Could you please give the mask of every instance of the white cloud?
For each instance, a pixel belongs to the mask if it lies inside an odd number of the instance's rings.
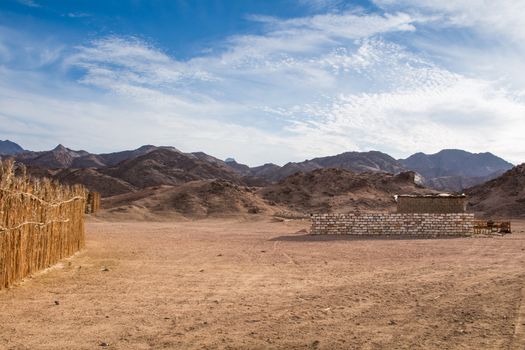
[[[471,27],[487,35],[506,36],[515,40],[516,44],[520,44],[525,38],[525,18],[523,15],[525,12],[525,2],[518,0],[500,0],[496,1],[478,0],[458,0],[444,1],[422,0],[373,0],[377,5],[381,6],[387,10],[397,10],[401,9],[417,13],[424,11],[433,13],[435,15],[440,15],[445,25],[453,25],[461,27]]]
[[[240,63],[245,62],[253,64],[265,59],[277,59],[285,55],[294,55],[300,58],[306,55],[317,54],[324,49],[329,49],[352,40],[365,38],[384,33],[411,31],[415,30],[414,23],[427,19],[413,17],[403,13],[379,15],[364,15],[349,11],[342,14],[325,14],[308,17],[289,19],[280,19],[271,17],[251,16],[252,19],[267,24],[267,30],[266,35],[252,35],[236,36],[231,38],[227,53],[222,56],[223,60]]]
[[[74,70],[78,77],[76,81],[70,81],[63,76],[56,77],[60,83],[51,92],[45,88],[47,75],[44,71],[28,79],[15,69],[0,70],[0,119],[6,126],[2,133],[16,140],[16,135],[23,135],[35,145],[61,142],[75,147],[98,151],[106,151],[138,146],[143,143],[170,144],[187,151],[202,150],[220,157],[235,156],[237,160],[254,165],[271,161],[280,163],[353,150],[379,149],[400,157],[419,151],[433,152],[443,148],[465,148],[472,151],[492,151],[518,163],[525,158],[525,150],[508,148],[509,142],[523,143],[525,104],[523,91],[490,74],[477,76],[443,64],[443,48],[417,34],[419,26],[459,26],[449,18],[462,12],[456,8],[432,8],[429,1],[425,7],[409,8],[407,0],[401,12],[396,11],[400,5],[382,15],[351,11],[291,19],[252,17],[265,27],[265,34],[234,36],[221,43],[220,48],[182,62],[145,41],[136,38],[106,37],[68,50],[58,49],[58,57],[49,54],[51,62],[61,62],[62,75]],[[406,35],[410,35],[412,46],[402,44]],[[380,6],[394,6],[392,1],[384,0]],[[466,57],[458,51],[447,56]]]
[[[306,34],[316,33],[325,38],[338,38],[355,39],[369,37],[376,34],[394,31],[411,31],[415,30],[413,23],[423,20],[423,18],[413,17],[405,13],[401,13],[380,15],[375,14],[371,15],[363,15],[358,12],[353,11],[349,11],[343,14],[337,14],[333,13],[316,15],[309,17],[287,19],[285,20],[269,17],[252,16],[252,20],[258,20],[264,23],[268,23],[272,26],[271,33],[273,37],[286,37],[294,35],[301,34],[299,39],[304,38]]]
[[[112,37],[95,41],[89,46],[78,47],[78,52],[65,60],[66,65],[82,68],[87,72],[81,81],[101,87],[112,88],[107,84],[114,84],[119,85],[123,83],[142,85],[174,84],[187,80],[208,80],[213,79],[206,72],[199,69],[193,69],[188,65],[173,60],[165,54],[156,49],[151,47],[144,42],[134,38],[125,39],[117,37]]]
[[[433,19],[432,26],[427,27],[425,35],[413,38],[410,45],[424,51],[452,69],[458,70],[470,75],[491,80],[500,80],[516,89],[525,90],[525,75],[517,73],[525,70],[525,62],[521,59],[525,54],[525,2],[513,0],[487,1],[483,0],[439,1],[423,0],[419,1],[411,0],[374,0],[375,3],[386,11],[403,11],[414,16],[425,16]]]

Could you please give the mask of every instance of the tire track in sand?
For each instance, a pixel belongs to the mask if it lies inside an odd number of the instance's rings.
[[[509,350],[525,350],[525,283],[521,289],[521,294],[520,301],[518,307],[518,312],[515,323],[515,328],[511,345]]]

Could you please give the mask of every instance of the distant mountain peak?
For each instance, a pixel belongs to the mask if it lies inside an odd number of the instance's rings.
[[[5,140],[5,141],[0,140],[0,154],[9,155],[13,155],[24,152],[23,148],[17,144],[9,140]]]
[[[452,191],[460,191],[467,187],[486,181],[499,175],[503,172],[512,168],[512,164],[500,158],[489,152],[477,153],[473,153],[458,149],[444,149],[434,154],[416,153],[405,159],[400,159],[399,162],[406,168],[415,171],[423,176],[425,185],[439,190]]]
[[[52,150],[55,151],[66,151],[67,149],[64,145],[60,144],[59,144]]]
[[[234,158],[230,157],[229,157],[225,159],[225,162],[228,163],[236,163],[236,160]]]
[[[153,145],[147,144],[149,145],[143,145],[139,147],[139,148],[135,150],[138,151],[144,151],[156,149],[159,147]]]

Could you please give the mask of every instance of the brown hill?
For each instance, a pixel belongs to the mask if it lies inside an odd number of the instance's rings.
[[[244,176],[249,176],[253,175],[250,168],[247,165],[236,162],[235,159],[229,158],[225,160],[226,165],[238,173]]]
[[[485,217],[491,217],[495,218],[504,217],[525,217],[525,163],[515,167],[496,178],[480,185],[467,189],[466,192],[469,196],[469,210]]]
[[[203,161],[191,154],[182,153],[174,148],[158,147],[149,150],[144,154],[121,162],[115,166],[103,168],[63,168],[51,169],[46,166],[28,165],[28,172],[34,177],[48,177],[68,184],[81,183],[90,190],[99,192],[105,197],[132,192],[149,187],[165,185],[174,186],[183,184],[190,181],[210,179],[218,179],[227,180],[239,184],[244,182],[237,173],[226,165],[220,162]],[[69,150],[60,149],[58,153],[69,154]],[[47,152],[46,157],[52,156]],[[118,157],[111,160],[116,162]]]
[[[71,168],[75,169],[92,168],[98,168],[106,166],[106,165],[99,156],[93,154],[89,154],[84,156],[78,157],[73,159],[72,164],[69,166],[63,166],[59,168]],[[49,164],[43,166],[49,166]]]
[[[76,169],[83,168],[101,168],[109,166],[114,166],[123,161],[141,156],[158,149],[168,149],[178,151],[173,147],[159,147],[150,145],[146,145],[134,150],[130,150],[112,153],[102,154],[94,154],[84,151],[77,151],[67,148],[62,145],[58,145],[54,150],[37,152],[29,151],[20,152],[15,155],[15,160],[21,163],[32,166],[36,166],[53,169],[59,169],[72,168]]]
[[[33,178],[47,178],[58,181],[62,183],[71,185],[78,184],[82,184],[89,190],[99,192],[104,197],[112,196],[125,193],[133,192],[138,189],[123,180],[100,173],[97,169],[90,168],[86,169],[50,169],[42,167],[32,166],[26,166],[26,173]],[[16,171],[21,172],[22,170],[19,166]]]
[[[480,177],[458,176],[447,176],[431,178],[422,178],[422,184],[427,187],[441,191],[447,191],[460,193],[465,191],[465,189],[481,184],[494,178],[505,172],[503,171],[497,174],[492,174],[488,176]]]
[[[253,176],[258,177],[264,179],[268,181],[275,181],[272,179],[276,178],[273,173],[277,173],[281,167],[275,164],[271,163],[266,163],[266,164],[259,166],[250,168],[250,172]]]
[[[70,184],[82,184],[91,191],[95,191],[101,193],[102,197],[111,196],[136,191],[137,188],[123,180],[104,174],[90,167],[89,169],[63,169],[53,174],[53,178],[63,183]]]
[[[135,192],[103,199],[103,207],[107,209],[103,215],[114,216],[122,215],[128,218],[141,219],[150,215],[156,216],[175,217],[180,216],[188,218],[201,218],[213,216],[250,215],[261,213],[270,214],[278,210],[277,207],[272,206],[256,195],[255,189],[235,184],[222,180],[200,180],[186,183],[179,186],[157,186]]]
[[[264,175],[266,180],[273,182],[279,181],[287,177],[297,173],[307,173],[318,169],[322,169],[322,166],[313,161],[305,161],[300,163],[290,162],[283,166],[272,171],[267,171]],[[273,168],[268,168],[269,170]]]
[[[298,172],[307,173],[318,169],[329,168],[336,168],[349,170],[360,173],[373,171],[377,172],[398,173],[406,170],[399,162],[390,156],[384,153],[376,151],[370,151],[368,152],[347,152],[332,156],[322,157],[312,159],[301,162],[290,162],[281,167],[272,164],[268,164],[262,167],[252,168],[252,174],[263,178],[270,181],[278,181]]]
[[[440,190],[460,192],[467,188],[480,184],[497,177],[513,167],[512,164],[488,152],[482,153],[473,153],[461,150],[453,149],[446,149],[434,154],[416,153],[406,159],[400,159],[399,162],[406,168],[410,170],[415,171],[422,175],[425,186]]]
[[[51,151],[35,152],[30,151],[17,154],[15,158],[18,162],[33,166],[38,166],[48,168],[72,168],[75,161],[79,162],[78,158],[89,156],[89,153],[82,151],[74,151],[67,148],[62,145],[59,145]],[[91,164],[98,164],[100,161],[91,159],[91,161],[85,160]]]
[[[227,167],[217,164],[203,161],[191,156],[172,149],[161,148],[136,158],[127,160],[120,163],[116,167],[101,169],[100,171],[105,174],[122,180],[138,188],[143,188],[162,185],[169,185],[173,186],[182,184],[191,181],[209,179],[218,179],[227,180],[236,183],[241,183],[239,175]]]
[[[377,151],[369,151],[367,152],[346,152],[338,155],[313,159],[312,161],[320,165],[325,168],[338,168],[350,170],[356,172],[367,172],[372,171],[377,172],[398,173],[403,171],[406,169],[396,160],[387,154]]]
[[[397,175],[375,172],[357,173],[342,169],[320,169],[309,173],[298,173],[288,177],[276,184],[260,190],[260,195],[266,200],[287,206],[292,210],[306,212],[348,212],[358,210],[374,211],[393,210],[395,206],[394,195],[399,194],[432,193],[433,191],[416,184],[414,172],[405,172]]]
[[[145,145],[133,150],[129,150],[118,152],[102,154],[96,155],[101,159],[105,166],[114,166],[121,162],[125,160],[132,159],[149,153],[160,148],[165,148],[177,151],[177,149],[173,147],[165,147],[163,146],[159,147],[151,145]]]

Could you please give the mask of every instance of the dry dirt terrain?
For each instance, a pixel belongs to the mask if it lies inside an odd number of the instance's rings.
[[[0,349],[296,349],[525,349],[525,223],[520,223],[510,236],[489,238],[423,239],[352,239],[347,236],[312,237],[298,231],[308,227],[308,221],[273,222],[269,219],[261,218],[257,220],[221,219],[180,222],[132,223],[90,221],[87,225],[87,247],[81,253],[9,290],[0,291]]]

